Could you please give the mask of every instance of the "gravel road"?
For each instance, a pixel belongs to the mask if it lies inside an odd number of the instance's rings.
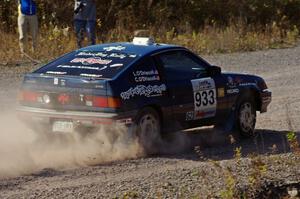
[[[300,136],[300,46],[294,48],[269,50],[265,51],[204,56],[213,64],[222,66],[223,70],[256,74],[263,77],[273,93],[273,100],[267,113],[258,115],[257,128],[258,136],[253,139],[242,140],[237,137],[229,142],[223,134],[219,134],[209,128],[178,135],[187,142],[179,150],[174,146],[169,146],[162,155],[150,157],[140,157],[131,159],[97,162],[93,165],[77,165],[41,168],[13,176],[1,176],[1,162],[0,166],[0,198],[206,198],[219,197],[230,198],[239,191],[245,193],[250,197],[260,197],[273,198],[272,192],[267,195],[258,195],[267,193],[262,191],[276,187],[284,193],[286,192],[285,186],[293,185],[299,192],[300,174],[300,155],[291,152],[285,136],[290,131],[295,131]],[[1,87],[0,110],[5,113],[14,107],[17,90],[22,74],[38,66],[2,66],[2,71],[0,83]],[[17,159],[16,164],[23,166],[25,160]],[[6,134],[2,130],[0,134]],[[4,161],[1,155],[0,161]]]

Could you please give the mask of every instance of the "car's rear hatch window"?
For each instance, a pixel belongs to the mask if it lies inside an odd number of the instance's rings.
[[[91,78],[112,78],[120,72],[123,68],[127,66],[133,62],[137,59],[138,55],[120,52],[104,51],[74,51],[54,61],[35,71],[34,73],[49,75],[75,76],[79,76]]]

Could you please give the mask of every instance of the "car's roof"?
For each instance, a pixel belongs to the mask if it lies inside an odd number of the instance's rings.
[[[171,49],[185,49],[185,48],[180,46],[174,45],[164,44],[160,44],[156,43],[148,45],[138,45],[128,42],[120,42],[116,43],[110,43],[94,45],[79,49],[79,51],[107,51],[123,53],[131,54],[135,54],[141,56],[143,56],[147,54],[166,50]]]

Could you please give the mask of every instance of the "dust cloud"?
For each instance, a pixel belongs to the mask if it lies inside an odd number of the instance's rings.
[[[11,177],[38,172],[44,169],[63,169],[94,165],[115,161],[145,156],[143,147],[140,141],[136,137],[128,135],[128,129],[120,125],[116,125],[112,127],[102,127],[96,132],[90,133],[83,136],[76,133],[72,134],[45,134],[45,132],[35,132],[18,119],[16,111],[5,111],[0,114],[0,178]],[[216,142],[223,143],[227,139],[228,135],[220,136],[220,132],[218,132],[213,129],[196,130],[197,133],[184,133],[180,131],[172,134],[159,140],[159,144],[152,148],[157,150],[153,153],[168,154],[181,153],[190,149],[196,146],[208,146]],[[147,136],[143,142],[149,142],[151,138]]]
[[[0,113],[0,178],[10,177],[37,172],[46,168],[57,169],[61,169],[98,164],[112,161],[138,157],[143,155],[142,150],[137,140],[128,136],[126,127],[120,126],[115,126],[111,128],[103,127],[98,131],[83,137],[76,134],[68,135],[40,136],[45,132],[34,132],[18,119],[15,111],[8,111]]]

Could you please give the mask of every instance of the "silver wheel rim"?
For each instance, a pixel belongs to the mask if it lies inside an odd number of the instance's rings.
[[[244,132],[249,132],[253,131],[255,120],[256,118],[254,112],[253,114],[253,109],[251,103],[247,102],[243,104],[242,104],[240,108],[240,112],[239,117],[241,130]]]
[[[159,122],[155,116],[151,114],[144,114],[140,120],[139,124],[139,128],[140,132],[139,132],[143,138],[147,137],[147,139],[150,138],[156,137],[157,133],[158,135],[159,127]]]

